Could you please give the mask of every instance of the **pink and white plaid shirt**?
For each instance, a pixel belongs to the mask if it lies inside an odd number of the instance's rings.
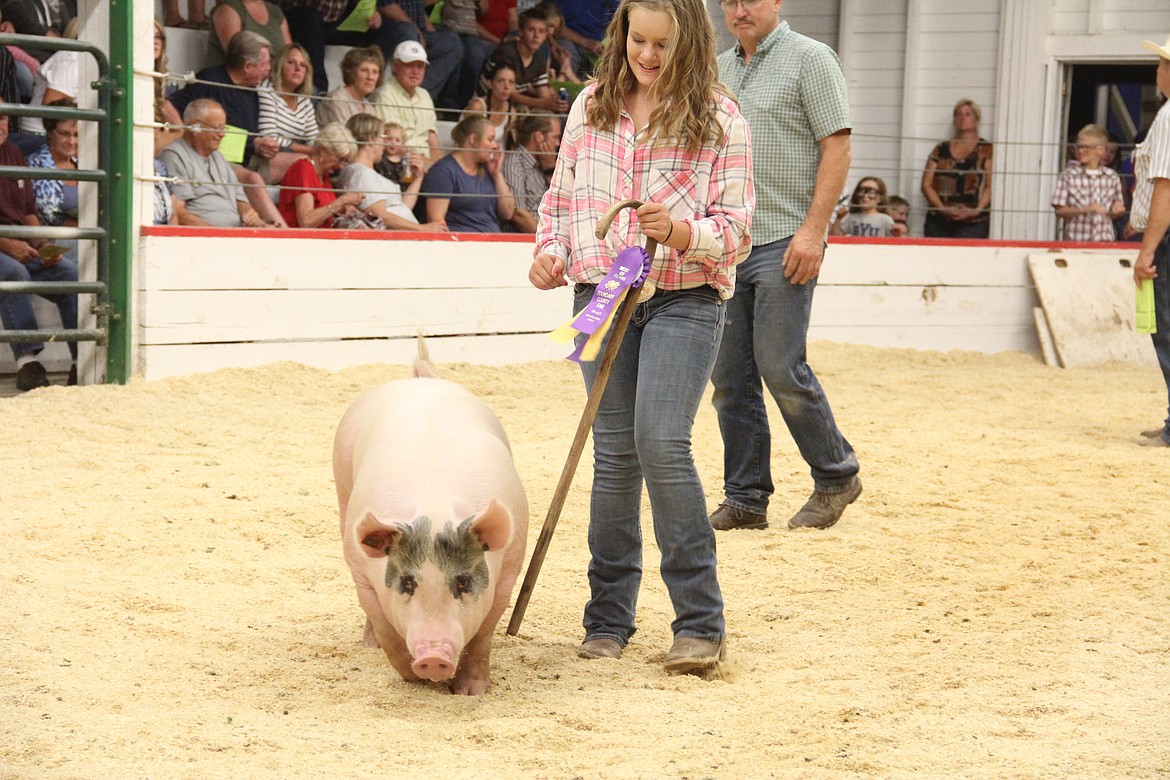
[[[675,290],[712,285],[725,300],[734,292],[735,266],[751,253],[749,230],[755,201],[749,129],[733,100],[722,96],[715,98],[723,139],[692,154],[677,146],[653,146],[645,142],[645,129],[636,129],[630,116],[623,111],[614,130],[597,130],[586,123],[585,108],[596,87],[587,87],[571,107],[550,188],[540,204],[535,254],[546,253],[566,260],[567,278],[574,282],[596,284],[603,280],[620,249],[645,245],[632,208],[620,212],[604,242],[593,235],[600,217],[613,203],[629,198],[666,204],[673,219],[686,221],[691,229],[690,246],[683,252],[660,246],[649,277],[659,289]]]

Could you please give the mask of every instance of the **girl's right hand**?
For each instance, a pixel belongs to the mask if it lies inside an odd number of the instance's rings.
[[[564,275],[565,265],[563,260],[550,254],[542,253],[535,257],[529,272],[529,280],[537,289],[548,290],[567,285],[567,280]]]

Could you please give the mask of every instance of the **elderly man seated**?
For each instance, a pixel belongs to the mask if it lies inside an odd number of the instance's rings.
[[[200,98],[188,104],[183,114],[184,134],[159,155],[169,174],[177,179],[173,186],[172,197],[175,212],[180,225],[228,227],[262,227],[266,224],[249,203],[232,167],[217,150],[225,134],[226,116],[221,104],[209,98]]]
[[[377,114],[384,123],[396,123],[405,129],[405,145],[412,151],[428,157],[431,163],[442,159],[444,153],[439,144],[437,132],[437,117],[432,97],[422,85],[429,63],[428,54],[421,44],[415,41],[404,41],[395,48],[391,63],[391,77],[377,91],[373,100]]]
[[[245,140],[242,160],[231,160],[238,179],[247,186],[245,192],[252,205],[265,220],[280,225],[284,223],[265,186],[267,182],[255,169],[264,167],[262,161],[268,161],[273,169],[283,171],[300,155],[280,151],[280,140],[275,136],[259,136],[259,98],[255,88],[269,75],[271,63],[269,42],[258,34],[245,30],[235,34],[230,40],[224,65],[202,69],[197,73],[198,81],[174,93],[163,105],[163,114],[169,124],[178,125],[189,103],[197,99],[210,98],[218,102],[225,112],[228,124],[248,134]]]
[[[75,258],[53,255],[48,250],[50,242],[43,240],[25,240],[14,238],[0,238],[0,282],[75,282],[78,278],[78,268]],[[22,179],[0,179],[0,225],[40,226],[31,182]],[[16,384],[18,390],[27,391],[50,384],[43,366],[36,358],[44,347],[44,343],[13,343],[11,346],[17,367]],[[0,294],[0,320],[6,330],[39,330],[29,294]],[[8,139],[9,117],[0,113],[0,166],[27,167],[25,156]],[[77,329],[77,296],[73,294],[43,296],[57,304],[64,329]],[[77,384],[76,366],[77,344],[70,341],[69,347],[74,363],[70,370],[68,384]]]

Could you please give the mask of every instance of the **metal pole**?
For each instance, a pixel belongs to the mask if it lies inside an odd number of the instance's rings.
[[[133,293],[131,268],[134,240],[133,201],[133,39],[133,0],[110,0],[109,13],[110,66],[107,89],[100,92],[104,107],[109,113],[108,132],[101,134],[102,147],[99,151],[100,168],[111,173],[100,186],[106,189],[102,201],[108,210],[99,216],[99,223],[107,227],[106,246],[98,254],[106,258],[108,278],[108,324],[109,338],[106,350],[106,382],[124,384],[130,377],[131,332],[130,328]]]

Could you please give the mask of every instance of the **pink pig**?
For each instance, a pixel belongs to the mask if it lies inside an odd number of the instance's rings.
[[[333,458],[344,554],[356,585],[359,602],[368,618],[362,642],[367,647],[381,647],[404,680],[450,681],[453,693],[480,695],[490,686],[489,661],[493,631],[509,601],[524,556],[528,517],[526,496],[514,466],[506,434],[496,416],[466,388],[436,377],[423,357],[415,365],[415,378],[393,381],[364,393],[345,413],[336,432]]]

